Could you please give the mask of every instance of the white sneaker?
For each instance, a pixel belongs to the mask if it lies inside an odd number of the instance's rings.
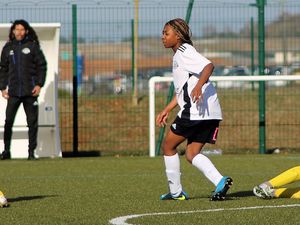
[[[253,191],[254,195],[260,198],[267,199],[273,198],[274,197],[273,192],[274,192],[273,188],[272,188],[269,186],[263,187],[259,186],[255,186],[253,189]]]
[[[1,208],[6,207],[10,206],[9,205],[7,200],[2,192],[0,190],[0,206]]]

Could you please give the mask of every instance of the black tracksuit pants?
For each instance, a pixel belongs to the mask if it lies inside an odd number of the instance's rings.
[[[12,136],[12,129],[16,114],[19,107],[21,103],[23,103],[23,107],[26,114],[26,118],[28,127],[29,128],[28,133],[29,140],[28,151],[34,151],[37,145],[38,122],[38,104],[37,97],[30,96],[22,97],[12,97],[10,96],[7,103],[6,112],[6,116],[4,130],[4,143],[5,151],[10,151],[11,140]]]

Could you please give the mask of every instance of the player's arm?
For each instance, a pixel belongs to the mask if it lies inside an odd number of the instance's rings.
[[[166,106],[164,110],[159,113],[156,119],[156,124],[160,127],[165,127],[163,126],[167,125],[167,120],[169,113],[173,109],[177,106],[177,100],[176,96],[174,96],[170,103]]]
[[[5,45],[3,49],[1,54],[0,67],[0,89],[2,93],[2,96],[7,99],[9,98],[7,89],[8,79],[8,74],[9,62],[8,55],[7,51],[8,51],[7,45]]]
[[[37,82],[36,85],[40,86],[38,87],[43,87],[43,86],[45,82],[47,70],[47,62],[45,56],[42,51],[40,47],[36,45],[33,47],[34,51],[34,61],[33,61],[35,65],[36,69],[37,78]]]
[[[45,82],[47,69],[47,62],[43,53],[39,46],[35,45],[33,49],[34,49],[34,62],[36,66],[37,82],[35,86],[32,91],[32,95],[34,96],[38,96],[40,93],[41,89],[43,86]]]
[[[209,64],[205,66],[199,77],[199,79],[196,85],[192,91],[191,93],[191,97],[193,100],[193,102],[198,102],[202,97],[202,87],[208,80],[212,73],[214,69],[214,65],[211,63],[209,63]]]

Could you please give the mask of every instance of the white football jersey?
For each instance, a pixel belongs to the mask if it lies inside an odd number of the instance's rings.
[[[197,103],[194,103],[191,98],[191,93],[193,89],[197,83],[200,76],[204,68],[211,62],[199,53],[196,50],[192,45],[185,43],[179,47],[173,57],[173,67],[172,71],[174,80],[173,79],[177,100],[177,102],[180,107],[180,111],[178,113],[178,117],[193,120],[202,120],[217,119],[222,120],[222,114],[221,109],[217,95],[216,91],[213,85],[209,80],[203,85],[202,89],[203,99]]]

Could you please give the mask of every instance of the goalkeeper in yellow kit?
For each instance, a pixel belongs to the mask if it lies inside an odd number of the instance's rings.
[[[300,181],[300,166],[297,166],[287,170],[275,177],[270,180],[263,183],[253,188],[253,192],[257,197],[265,199],[276,198],[289,198],[300,199],[300,187],[296,188],[286,188],[281,186],[283,186],[292,183],[296,181]]]

